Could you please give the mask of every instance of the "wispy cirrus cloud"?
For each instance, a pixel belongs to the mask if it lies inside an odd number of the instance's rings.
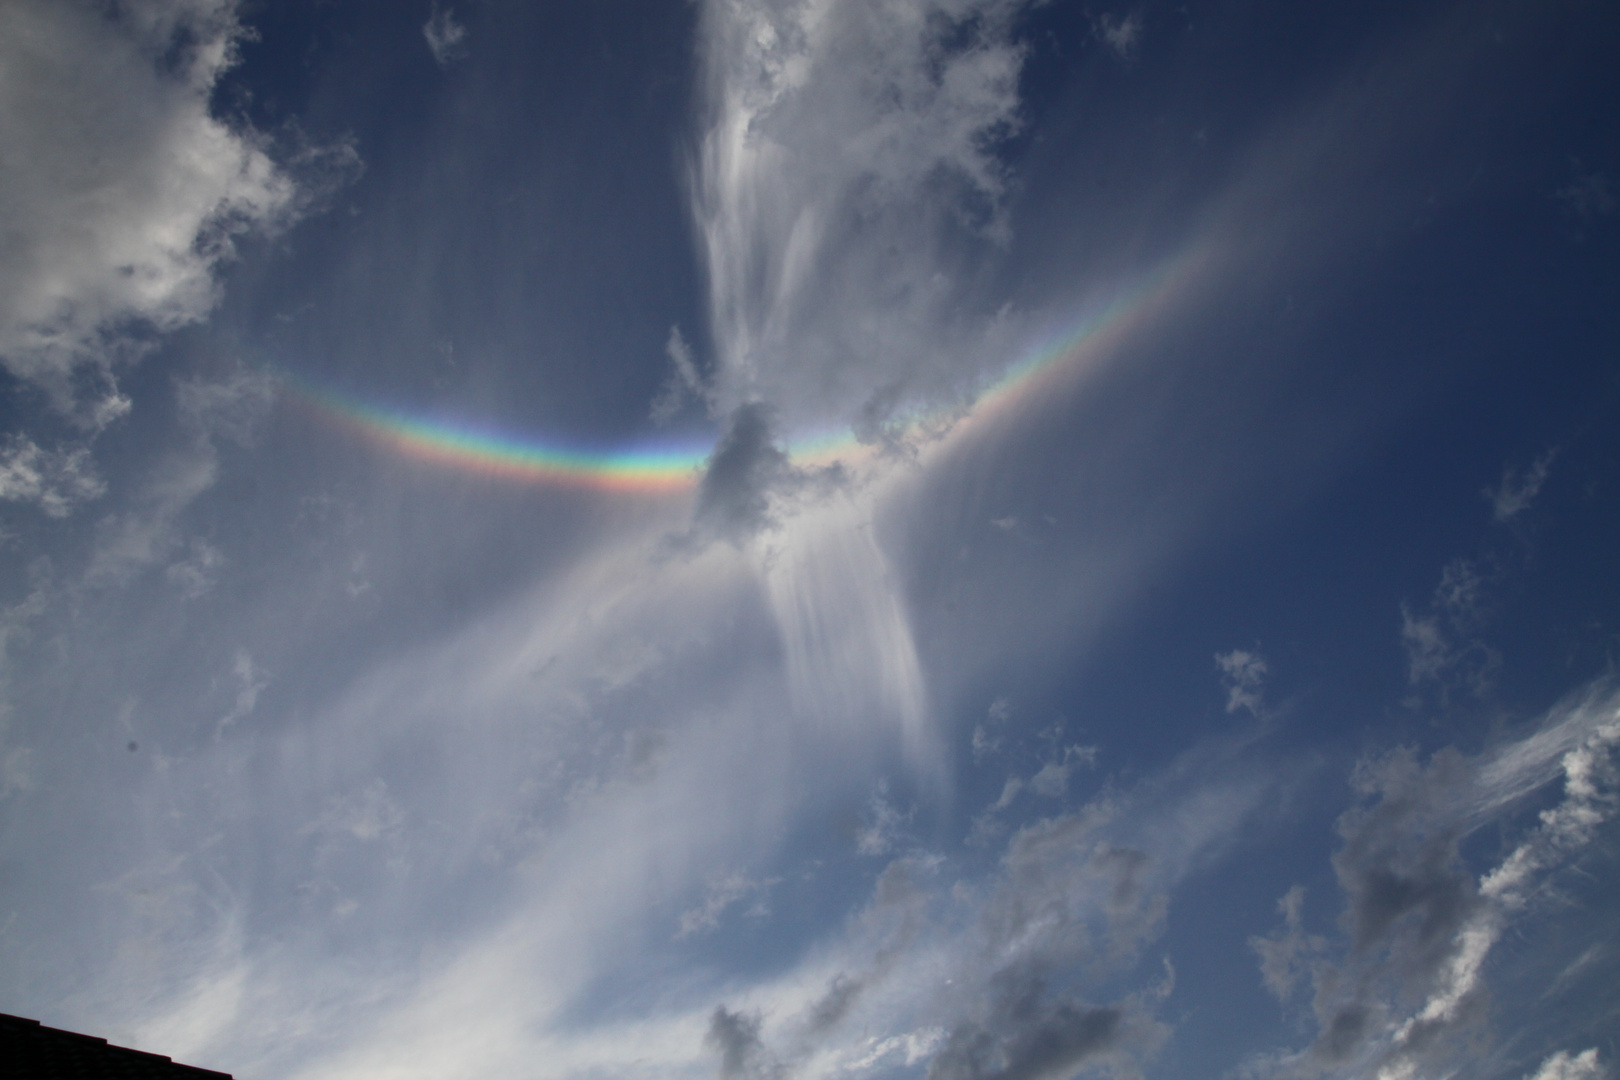
[[[693,167],[694,206],[709,283],[711,325],[717,349],[716,393],[727,408],[759,397],[782,410],[785,425],[848,423],[875,435],[910,400],[961,394],[978,365],[985,328],[958,316],[963,303],[973,306],[963,255],[995,246],[1007,176],[993,145],[1018,124],[1018,78],[1023,52],[1010,31],[1021,0],[955,0],[752,4],[719,0],[705,6],[700,33],[708,125]]]

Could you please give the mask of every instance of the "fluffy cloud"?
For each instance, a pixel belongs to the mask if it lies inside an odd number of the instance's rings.
[[[45,450],[23,435],[12,435],[0,450],[0,499],[36,503],[49,517],[64,518],[80,504],[100,497],[106,489],[96,470],[88,449],[82,446],[66,450]]]
[[[1573,1055],[1563,1050],[1550,1055],[1528,1080],[1598,1080],[1607,1073],[1599,1061],[1596,1047]]]
[[[167,331],[203,318],[217,300],[216,268],[231,256],[236,237],[284,223],[296,209],[296,186],[273,162],[258,137],[227,125],[209,112],[209,96],[218,78],[233,62],[241,30],[234,0],[147,0],[110,7],[70,0],[19,0],[0,9],[0,126],[8,133],[0,153],[0,215],[6,238],[0,269],[0,361],[15,375],[45,390],[56,405],[94,429],[129,407],[115,386],[114,365],[140,354],[145,333]]]
[[[1268,671],[1265,659],[1256,652],[1235,650],[1215,657],[1216,663],[1222,674],[1222,681],[1227,691],[1226,712],[1230,714],[1243,709],[1258,717],[1263,706],[1263,684]]]

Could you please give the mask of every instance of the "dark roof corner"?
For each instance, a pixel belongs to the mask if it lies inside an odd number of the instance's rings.
[[[232,1080],[229,1074],[175,1063],[165,1056],[109,1045],[105,1039],[49,1028],[33,1020],[0,1013],[0,1080]]]

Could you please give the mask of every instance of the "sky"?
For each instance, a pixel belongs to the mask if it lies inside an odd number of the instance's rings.
[[[722,1080],[1330,1080],[1601,1080],[1620,1053],[1620,68],[1620,9],[1601,2],[963,0],[0,0],[0,1010],[253,1080],[716,1077]]]

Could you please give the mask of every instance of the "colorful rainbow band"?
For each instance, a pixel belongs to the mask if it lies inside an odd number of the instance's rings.
[[[695,486],[713,450],[713,441],[642,445],[607,451],[571,447],[558,441],[521,437],[363,402],[284,372],[282,382],[302,400],[374,441],[410,458],[518,482],[562,485],[617,493],[656,494],[679,492]],[[1035,394],[1044,377],[1058,375],[1068,362],[1096,350],[1088,349],[1157,307],[1153,302],[1181,286],[1202,260],[1195,249],[1169,261],[1136,288],[1126,291],[1115,302],[1065,326],[1004,370],[1000,378],[978,394],[971,410],[974,417],[1002,415]],[[794,460],[807,464],[851,460],[871,452],[844,429],[829,429],[788,439],[787,450]],[[949,425],[947,411],[918,410],[903,427],[912,430]]]

